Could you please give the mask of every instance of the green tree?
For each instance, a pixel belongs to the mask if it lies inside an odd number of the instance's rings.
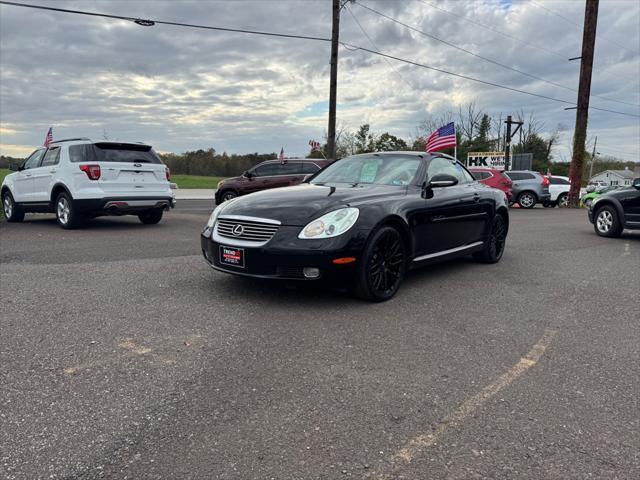
[[[364,153],[373,152],[375,149],[375,137],[370,131],[370,124],[362,124],[355,135],[355,147],[356,153]]]
[[[376,139],[374,147],[374,151],[400,151],[408,149],[407,143],[402,139],[390,134],[386,132]]]

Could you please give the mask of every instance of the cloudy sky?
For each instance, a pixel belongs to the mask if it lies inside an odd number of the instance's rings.
[[[323,42],[274,38],[159,25],[144,28],[132,22],[50,12],[0,5],[0,153],[23,156],[42,142],[49,126],[53,126],[55,138],[79,136],[150,142],[157,150],[179,152],[213,146],[218,152],[273,152],[283,146],[287,155],[305,155],[309,138],[321,140],[326,130],[330,44]],[[454,72],[564,100],[575,101],[580,63],[565,60],[580,55],[585,1],[505,0],[359,0],[342,11],[341,37],[343,41]],[[420,121],[472,101],[491,114],[531,111],[551,130],[560,123],[567,127],[554,154],[557,160],[568,160],[575,113],[556,102],[499,89],[342,47],[339,54],[338,121],[350,130],[369,122],[374,130],[411,139]],[[598,152],[630,160],[640,161],[640,4],[636,0],[604,0],[600,2],[591,105],[636,115],[630,116],[591,110],[588,137],[598,136]],[[186,2],[151,0],[68,1],[18,0],[29,3],[168,21],[326,37],[331,35],[331,0],[235,0]],[[497,66],[426,37],[367,10],[364,5],[470,51],[570,89],[564,89]]]

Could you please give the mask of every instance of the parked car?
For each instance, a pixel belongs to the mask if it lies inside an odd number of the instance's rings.
[[[503,191],[506,195],[508,201],[511,201],[512,195],[512,180],[499,170],[491,168],[477,167],[471,167],[469,170],[476,180],[486,185]]]
[[[548,202],[543,203],[543,206],[548,207],[553,207],[557,206],[562,207],[567,207],[568,205],[570,187],[571,185],[569,177],[552,175],[547,177],[549,181],[549,188],[550,198]]]
[[[350,156],[333,163],[300,185],[259,192],[227,201],[215,208],[201,234],[201,246],[204,257],[211,267],[222,272],[260,278],[298,280],[325,280],[350,287],[358,297],[373,301],[389,300],[397,291],[407,270],[437,261],[471,254],[480,262],[497,263],[503,255],[509,223],[508,204],[504,193],[477,182],[464,166],[448,155],[416,152],[384,152]]]
[[[621,187],[615,185],[613,186],[602,186],[590,191],[587,188],[587,193],[581,197],[580,201],[585,207],[590,207],[593,201],[601,195],[610,191],[616,190]]]
[[[549,179],[545,176],[537,172],[525,170],[512,170],[504,172],[513,182],[512,187],[513,197],[514,201],[520,205],[520,207],[528,209],[533,208],[538,203],[542,203],[549,202],[551,197],[549,190]]]
[[[589,221],[594,225],[594,230],[598,235],[606,237],[619,237],[624,229],[631,229],[640,230],[640,178],[635,178],[631,187],[625,187],[609,191],[595,198],[589,207],[588,214]]]
[[[273,188],[296,185],[302,182],[306,176],[316,173],[330,162],[323,159],[286,159],[285,161],[273,160],[263,162],[244,172],[242,176],[225,179],[218,183],[215,197],[216,205],[242,195]]]
[[[150,146],[139,143],[93,142],[85,137],[52,142],[47,148],[38,148],[20,165],[12,164],[9,168],[15,172],[6,176],[0,188],[4,212],[8,222],[21,222],[28,212],[54,212],[60,226],[67,229],[77,227],[84,218],[105,215],[137,215],[143,224],[156,224],[161,220],[164,211],[174,206],[175,202],[170,186],[170,172]]]

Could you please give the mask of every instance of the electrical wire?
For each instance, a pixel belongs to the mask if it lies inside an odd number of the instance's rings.
[[[221,31],[298,39],[317,41],[330,42],[329,38],[288,34],[221,27],[155,20],[91,12],[28,4],[0,0],[0,4],[65,13],[132,21],[140,21],[144,26],[158,24]],[[360,50],[375,55],[434,71],[486,85],[526,95],[549,100],[568,105],[576,106],[575,102],[564,100],[511,87],[453,72],[391,55],[379,51],[341,41],[339,44],[351,51]],[[635,114],[590,106],[590,109],[639,118],[640,116]]]
[[[453,48],[475,57],[503,68],[542,82],[577,93],[577,89],[560,84],[512,67],[497,61],[475,53],[471,51],[412,26],[361,3],[358,1],[354,1],[358,6],[411,30],[422,35],[442,43]],[[636,104],[606,97],[598,95],[590,95],[591,98],[597,98],[608,101],[640,108],[640,104]]]

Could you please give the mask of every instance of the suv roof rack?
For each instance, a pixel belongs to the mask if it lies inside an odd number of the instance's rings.
[[[58,143],[74,141],[90,141],[90,139],[86,137],[78,137],[76,138],[70,138],[66,139],[56,140],[50,143]]]

